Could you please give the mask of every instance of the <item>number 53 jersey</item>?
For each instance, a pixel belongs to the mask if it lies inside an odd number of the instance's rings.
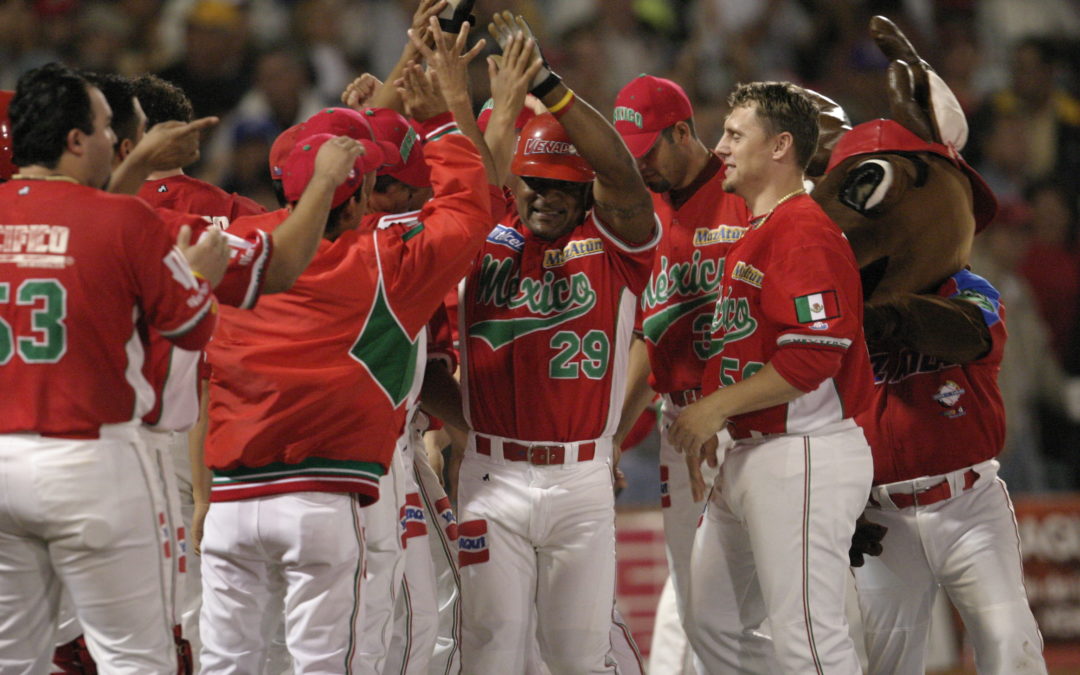
[[[629,245],[603,225],[591,209],[583,223],[558,240],[548,241],[531,234],[511,205],[509,213],[489,235],[460,290],[460,316],[466,413],[473,429],[479,433],[529,441],[566,442],[595,439],[613,434],[618,424],[625,390],[625,379],[637,299],[646,284],[661,231],[658,223],[652,240],[640,245]]]

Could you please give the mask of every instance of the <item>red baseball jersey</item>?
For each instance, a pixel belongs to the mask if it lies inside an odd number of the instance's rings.
[[[199,350],[208,341],[216,321],[216,303],[208,283],[195,277],[160,218],[140,199],[110,194],[64,180],[15,180],[0,186],[0,364],[5,392],[0,433],[24,432],[93,437],[101,425],[137,420],[154,404],[154,391],[142,373],[144,350],[139,331],[148,326],[181,348]]]
[[[157,394],[155,404],[143,418],[144,423],[158,429],[183,431],[191,427],[198,418],[198,371],[202,351],[189,351],[175,346],[151,329],[148,339],[144,373]],[[225,232],[230,254],[229,264],[222,280],[213,290],[221,305],[250,309],[259,297],[272,252],[272,240],[265,231],[245,229],[246,238]],[[163,219],[174,238],[184,224],[192,229],[192,241],[196,241],[209,227],[230,225],[226,217],[207,214],[182,213],[166,208],[157,208],[157,213]],[[277,223],[289,214],[281,210]]]
[[[723,259],[730,248],[748,229],[749,214],[744,199],[723,191],[724,168],[720,160],[713,156],[693,184],[682,190],[653,195],[654,208],[663,225],[664,235],[657,248],[652,272],[641,298],[641,331],[647,347],[651,366],[650,385],[659,393],[700,388],[702,373],[710,354],[712,319],[723,269]]]
[[[509,209],[509,214],[490,232],[464,285],[459,305],[466,412],[472,428],[481,433],[531,441],[566,442],[589,440],[613,434],[617,426],[625,392],[625,377],[637,299],[646,283],[661,230],[658,222],[654,238],[644,244],[632,247],[607,229],[591,210],[581,225],[555,242],[538,238],[520,221],[516,209]]]
[[[862,329],[862,294],[859,274],[852,250],[839,228],[808,195],[801,195],[778,205],[769,215],[751,221],[751,230],[730,250],[725,261],[722,284],[713,319],[714,354],[707,363],[703,380],[703,394],[747,379],[770,361],[783,378],[806,393],[786,404],[732,417],[727,426],[736,440],[764,434],[804,434],[851,417],[863,409],[871,394],[872,379]]]
[[[963,364],[949,363],[908,349],[876,350],[870,354],[875,382],[869,407],[856,418],[865,431],[873,452],[876,485],[947,473],[993,458],[1002,450],[1005,436],[1004,406],[997,380],[1006,339],[1005,312],[998,291],[984,279],[964,269],[951,277],[938,289],[938,295],[973,302],[981,309],[983,319],[990,330],[992,345],[988,353],[974,362]],[[952,443],[947,439],[963,439]]]
[[[178,174],[167,178],[145,181],[137,194],[156,208],[167,208],[175,211],[205,215],[217,218],[224,217],[230,222],[240,217],[265,213],[266,209],[249,198],[233,193],[229,193],[210,183],[182,174]]]
[[[425,327],[448,289],[463,275],[491,226],[488,179],[474,146],[448,121],[427,122],[425,157],[429,162],[435,195],[402,234],[384,229],[346,231],[333,241],[323,239],[311,264],[289,291],[264,298],[254,310],[227,315],[207,352],[212,366],[210,422],[205,461],[214,472],[212,499],[218,502],[293,491],[355,492],[364,504],[378,499],[378,479],[385,471],[403,427],[408,404],[418,391]]]

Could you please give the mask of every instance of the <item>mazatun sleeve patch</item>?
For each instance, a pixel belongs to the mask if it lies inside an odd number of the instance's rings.
[[[797,322],[808,324],[814,322],[827,320],[840,317],[841,313],[836,290],[826,290],[794,298]]]

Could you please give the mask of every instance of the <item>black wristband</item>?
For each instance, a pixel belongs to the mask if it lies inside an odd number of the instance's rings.
[[[440,29],[445,33],[452,34],[459,34],[461,29],[462,24],[466,21],[470,22],[470,26],[476,26],[477,20],[475,15],[469,14],[470,15],[456,16],[449,19],[439,18]]]
[[[561,82],[561,78],[552,71],[542,82],[531,89],[530,93],[541,99],[550,92]]]

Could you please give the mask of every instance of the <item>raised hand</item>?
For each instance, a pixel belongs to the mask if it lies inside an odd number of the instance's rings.
[[[347,85],[341,96],[341,100],[344,105],[354,110],[358,111],[367,106],[368,102],[379,88],[383,86],[383,82],[373,75],[369,73],[364,73]]]
[[[403,103],[405,114],[420,122],[448,111],[448,106],[432,73],[424,71],[420,65],[413,63],[404,69],[401,77],[394,84]]]
[[[504,47],[501,58],[488,57],[488,67],[493,105],[496,110],[502,109],[509,111],[514,117],[525,103],[526,97],[532,82],[543,65],[543,61],[535,56],[534,41],[518,33],[511,37]]]
[[[529,92],[538,97],[542,97],[561,82],[561,78],[551,70],[528,24],[523,17],[514,15],[507,10],[493,14],[493,21],[488,27],[491,35],[497,41],[504,53],[511,40],[520,35],[531,41],[533,57],[541,60],[542,65],[537,71],[530,83]]]
[[[436,18],[431,18],[429,27],[434,43],[434,50],[424,43],[415,31],[410,31],[409,35],[415,47],[422,56],[437,79],[442,92],[447,96],[468,96],[468,65],[481,52],[485,45],[485,40],[481,39],[468,51],[463,53],[471,26],[466,22],[461,27],[461,31],[456,35],[444,33],[441,29]]]
[[[211,227],[206,230],[195,245],[191,245],[191,230],[189,226],[185,225],[180,228],[177,238],[176,246],[184,256],[192,270],[207,280],[211,287],[215,287],[224,276],[229,260],[229,252],[224,234],[216,227]]]
[[[423,44],[430,45],[432,41],[431,28],[433,18],[437,26],[441,22],[437,19],[441,13],[453,12],[454,6],[459,0],[448,2],[448,0],[422,0],[412,18],[410,31],[414,32]]]
[[[152,171],[163,171],[188,166],[200,158],[200,148],[201,132],[217,124],[219,120],[217,117],[205,117],[187,123],[176,121],[168,121],[157,124],[147,131],[136,147],[132,154],[139,153]]]
[[[365,148],[359,141],[343,136],[339,136],[324,143],[319,149],[316,155],[314,167],[314,175],[324,176],[336,186],[345,181],[355,164],[356,157],[365,154]]]

